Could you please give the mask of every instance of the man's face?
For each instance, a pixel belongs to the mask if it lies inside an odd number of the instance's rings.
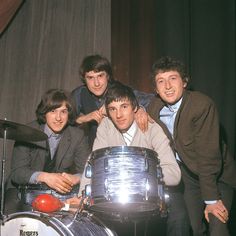
[[[174,104],[179,101],[179,99],[182,97],[185,87],[186,89],[187,83],[183,81],[180,75],[177,71],[167,71],[169,72],[158,73],[155,78],[156,88],[156,92],[159,94],[163,101],[164,101],[169,104]]]
[[[90,72],[85,73],[85,81],[87,86],[90,91],[91,92],[96,96],[102,96],[106,90],[107,89],[108,81],[109,78],[106,72],[104,71],[97,72],[93,71],[88,71]]]
[[[68,110],[66,106],[65,101],[60,107],[50,111],[46,113],[45,118],[46,116],[46,122],[48,126],[54,133],[58,133],[62,131],[62,130],[66,125],[68,121]]]
[[[137,109],[136,107],[134,111],[130,101],[127,99],[122,100],[124,101],[115,101],[111,102],[108,106],[108,112],[111,119],[114,124],[119,130],[121,132],[125,132],[129,129],[132,124],[134,120],[134,116]]]

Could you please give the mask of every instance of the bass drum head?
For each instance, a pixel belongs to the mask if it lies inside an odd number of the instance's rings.
[[[15,213],[8,216],[1,225],[0,236],[11,236],[15,235],[26,236],[30,235],[31,236],[115,236],[112,231],[105,226],[99,219],[94,216],[90,214],[86,213],[81,214],[75,217],[74,215],[66,213],[52,214],[48,214],[36,212],[18,212],[20,213]]]

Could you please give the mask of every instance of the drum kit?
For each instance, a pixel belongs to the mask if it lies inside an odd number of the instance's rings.
[[[87,199],[87,210],[82,210],[79,208],[74,212],[60,210],[53,212],[37,211],[19,212],[8,215],[4,215],[4,181],[6,154],[6,140],[11,139],[17,141],[29,142],[46,140],[47,136],[42,131],[17,123],[5,120],[0,120],[0,138],[3,138],[2,178],[1,210],[0,215],[0,236],[21,235],[31,235],[70,236],[79,235],[84,236],[89,235],[104,236],[116,236],[115,232],[111,230],[103,223],[106,218],[116,221],[139,220],[146,219],[158,215],[164,218],[167,214],[166,192],[159,160],[155,151],[146,148],[136,147],[120,146],[104,148],[92,152],[85,174],[87,178],[91,178],[91,185],[86,185],[84,197]]]

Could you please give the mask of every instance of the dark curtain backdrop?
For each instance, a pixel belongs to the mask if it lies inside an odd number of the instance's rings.
[[[83,57],[91,53],[100,53],[111,59],[116,78],[143,91],[153,91],[149,78],[151,64],[161,56],[168,55],[176,57],[184,61],[188,67],[191,77],[191,88],[204,92],[214,99],[218,108],[221,122],[230,146],[231,151],[235,154],[236,113],[235,98],[236,79],[235,78],[235,0],[229,0],[118,0],[25,0],[13,19],[1,35],[0,40],[0,119],[6,118],[15,122],[26,123],[34,118],[34,110],[40,99],[42,93],[46,90],[53,87],[59,87],[70,90],[80,84],[78,77],[78,67]],[[14,13],[18,5],[14,9],[7,17],[7,22]],[[7,12],[0,8],[0,14]],[[14,0],[7,0],[8,4]],[[21,0],[15,3],[20,5]]]
[[[154,61],[162,56],[168,55],[181,60],[187,65],[191,79],[190,85],[191,89],[202,91],[211,97],[216,103],[219,112],[223,133],[227,140],[231,151],[235,157],[236,127],[236,109],[235,102],[236,98],[235,57],[235,24],[236,20],[235,11],[235,0],[146,0],[119,0],[121,1],[112,0],[112,30],[112,51],[112,63],[116,78],[138,89],[149,92],[154,91],[149,79],[151,66]]]
[[[83,57],[89,54],[98,53],[102,54],[110,59],[111,42],[110,41],[111,36],[110,13],[111,5],[110,0],[26,0],[21,6],[14,18],[1,35],[0,40],[0,119],[8,118],[8,120],[24,124],[29,122],[35,118],[35,109],[40,100],[42,94],[47,90],[51,88],[63,88],[70,91],[81,83],[78,74],[79,67]],[[8,147],[6,164],[8,170],[10,165],[11,149],[12,142],[10,139],[7,143]],[[2,139],[0,139],[0,157],[2,157]],[[5,2],[1,2],[0,7],[3,7]],[[0,13],[8,11],[6,10],[1,10]]]

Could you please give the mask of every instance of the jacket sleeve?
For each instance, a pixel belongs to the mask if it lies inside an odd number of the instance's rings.
[[[181,176],[181,172],[176,160],[173,152],[170,146],[169,140],[160,126],[156,123],[152,124],[151,125],[150,140],[152,144],[153,148],[157,153],[160,161],[160,166],[162,169],[165,184],[168,185],[172,186],[176,185],[180,182]]]
[[[40,157],[39,159],[40,153],[41,152],[45,152],[44,148],[33,145],[21,143],[16,142],[14,146],[12,158],[11,163],[11,169],[10,178],[14,183],[21,184],[25,184],[29,183],[30,178],[35,171],[37,171],[37,167],[40,170],[44,164],[44,159],[43,161]]]

